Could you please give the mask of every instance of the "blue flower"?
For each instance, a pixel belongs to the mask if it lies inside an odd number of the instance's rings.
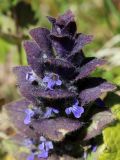
[[[97,145],[93,146],[92,147],[92,152],[96,152],[97,148]]]
[[[48,153],[50,149],[53,149],[53,143],[51,141],[47,141],[42,135],[40,138],[41,144],[39,144],[38,148],[40,151],[39,155],[38,153],[38,158],[47,158],[48,157]]]
[[[26,116],[24,120],[24,124],[26,124],[26,125],[30,123],[31,122],[31,118],[34,114],[34,111],[33,110],[28,108],[28,109],[25,110]]]
[[[54,113],[57,114],[59,113],[59,110],[55,109],[51,107],[48,107],[47,110],[44,115],[44,118],[48,118],[52,116]]]
[[[31,153],[27,158],[27,160],[34,160],[35,156],[34,153]]]
[[[41,145],[40,143],[38,147],[40,150],[44,150],[49,151],[51,149],[53,149],[53,145],[52,141],[47,141],[46,138],[45,139],[42,135],[40,138]]]
[[[83,112],[84,114],[84,108],[80,106],[79,107],[79,103],[77,100],[74,105],[71,107],[66,108],[65,111],[67,115],[71,114],[72,112],[76,118],[80,118],[82,114]]]
[[[41,153],[38,154],[38,158],[47,158],[48,156],[48,151],[42,150]]]
[[[51,90],[53,90],[53,87],[56,86],[61,86],[62,82],[59,78],[59,75],[55,74],[54,74],[50,73],[52,74],[47,75],[43,78],[43,82],[47,84],[47,88]]]
[[[34,72],[32,70],[30,73],[29,71],[26,75],[26,80],[30,81],[31,82],[35,81],[37,78]]]
[[[36,148],[36,152],[33,153],[33,151],[27,158],[27,160],[34,160],[35,156],[37,156],[39,158],[47,158],[49,153],[49,150],[52,149],[53,149],[53,145],[52,141],[50,141],[46,140],[46,138],[42,136],[40,138],[40,144],[36,147],[34,148]],[[33,140],[27,139],[26,140],[26,146],[30,147],[28,146],[30,145],[34,145],[32,141]]]

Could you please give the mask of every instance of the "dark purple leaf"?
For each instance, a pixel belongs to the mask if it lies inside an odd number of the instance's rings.
[[[37,103],[37,98],[36,100],[35,96],[32,95],[32,91],[35,90],[37,90],[35,89],[39,87],[32,84],[28,81],[26,79],[26,74],[29,72],[31,72],[31,67],[27,66],[21,66],[19,67],[14,67],[14,68],[13,70],[17,77],[17,80],[18,84],[21,94],[29,100],[33,102],[33,103]]]
[[[95,59],[92,60],[87,63],[80,68],[80,72],[78,76],[76,77],[75,81],[77,81],[87,76],[93,71],[97,68],[96,67],[100,66],[105,64],[105,61],[104,60],[95,58]]]
[[[112,84],[107,82],[104,82],[95,87],[90,87],[92,88],[86,89],[81,91],[79,96],[81,103],[82,107],[83,106],[89,103],[90,102],[95,100],[100,97],[102,93],[112,91],[116,89],[115,85]]]
[[[88,77],[81,79],[79,81],[78,80],[76,84],[80,91],[87,89],[96,87],[102,84],[102,83],[106,82],[106,80],[102,78],[98,77]]]
[[[66,25],[63,29],[62,32],[63,35],[67,35],[72,36],[74,35],[77,29],[77,27],[75,21],[72,21],[67,24]]]
[[[28,63],[32,68],[38,76],[42,76],[43,72],[43,68],[41,62],[42,64],[42,61],[44,54],[43,52],[39,47],[34,41],[24,41],[24,43],[23,43],[27,56]]]
[[[82,123],[76,120],[72,120],[67,118],[61,117],[62,118],[50,119],[49,119],[38,121],[33,122],[32,124],[34,127],[34,128],[38,134],[42,135],[50,139],[50,140],[57,141],[61,141],[65,136],[67,134],[80,128],[81,126],[82,128]]]
[[[72,51],[72,53],[79,52],[84,46],[92,41],[93,37],[94,36],[89,35],[85,35],[80,33],[77,38],[75,42],[74,47]]]
[[[86,134],[84,138],[85,141],[95,137],[100,134],[101,134],[102,130],[110,124],[115,120],[111,112],[109,111],[101,111],[103,112],[99,112],[94,115],[93,116],[91,120],[92,120],[92,122],[88,128]]]
[[[51,43],[49,39],[48,38],[48,37],[50,33],[50,31],[49,30],[45,28],[39,28],[41,27],[33,29],[30,31],[30,34],[37,43],[44,54],[45,54],[49,57],[53,56],[52,51]]]
[[[52,25],[55,24],[56,20],[54,17],[48,16],[47,15],[47,19],[48,19],[51,24],[52,22]]]
[[[33,86],[35,85],[26,84],[22,84],[19,88],[20,91],[22,95],[34,104],[39,105],[40,104],[40,100],[37,99],[36,95],[33,94],[38,91],[38,90],[42,92],[42,91],[41,87]]]
[[[25,99],[22,99],[15,102],[11,103],[10,103],[6,105],[5,104],[5,108],[8,114],[10,120],[14,126],[18,133],[16,133],[20,136],[23,136],[23,140],[25,137],[29,137],[34,136],[34,132],[27,126],[24,124],[24,120],[25,116],[26,116],[24,111],[30,104],[30,102]]]
[[[52,100],[56,100],[54,101],[59,100],[73,98],[77,95],[76,94],[72,92],[65,90],[58,89],[52,90],[46,90],[48,91],[44,90],[36,89],[36,90],[32,92],[32,94],[39,98],[46,100],[50,100],[48,101]]]
[[[71,51],[73,47],[74,43],[74,41],[68,37],[59,37],[51,36],[52,44],[53,42],[53,47],[54,47],[56,51],[59,56],[66,57]]]
[[[80,67],[85,58],[83,51],[81,49],[81,51],[73,53],[69,55],[68,54],[67,60],[71,62],[72,64],[73,62],[73,65],[77,66],[75,67]]]
[[[44,62],[46,70],[51,71],[60,75],[64,78],[72,78],[75,74],[75,68],[69,61],[61,59],[45,59]]]

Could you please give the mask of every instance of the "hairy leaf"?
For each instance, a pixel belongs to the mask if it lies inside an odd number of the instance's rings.
[[[109,111],[101,111],[103,112],[99,112],[94,115],[93,114],[92,121],[92,122],[88,128],[86,132],[86,134],[84,138],[84,140],[88,140],[92,138],[97,136],[97,135],[101,134],[102,130],[111,123],[115,120],[111,112]]]
[[[76,74],[75,69],[75,67],[68,61],[61,59],[47,59],[45,60],[44,61],[44,62],[46,70],[54,72],[60,75],[62,76],[60,77],[67,78],[71,78]]]
[[[89,103],[90,102],[95,100],[99,97],[100,97],[102,93],[115,90],[116,88],[113,84],[106,82],[104,82],[102,83],[97,86],[92,88],[92,87],[81,91],[79,97],[81,101],[81,105],[84,106],[84,105]]]
[[[23,136],[23,140],[26,137],[30,137],[34,136],[34,132],[28,127],[30,126],[26,126],[24,123],[25,114],[25,110],[30,104],[30,102],[25,99],[22,99],[17,101],[6,105],[5,108],[9,116],[10,121],[12,122],[15,127],[16,130],[17,128],[17,133],[19,136]]]
[[[35,28],[30,31],[30,34],[37,43],[44,54],[45,54],[49,57],[50,57],[54,54],[52,54],[52,50],[51,43],[48,36],[49,36],[50,31],[49,30],[45,28],[42,28],[38,27],[40,28]]]
[[[44,53],[34,41],[24,41],[24,43],[23,43],[27,56],[28,63],[32,68],[37,75],[42,76],[43,72],[43,68],[41,62],[42,64],[42,60],[44,55],[45,54],[47,53]]]
[[[93,36],[89,35],[79,34],[75,42],[74,48],[72,49],[72,53],[79,52],[84,46],[85,45],[91,42],[93,38]]]
[[[67,134],[80,128],[81,126],[82,128],[82,123],[77,120],[72,120],[67,118],[61,117],[59,118],[53,119],[49,119],[38,121],[33,122],[32,124],[34,127],[34,128],[36,131],[37,132],[41,135],[43,135],[48,138],[54,141],[61,141],[65,136]]]
[[[95,67],[97,67],[104,64],[106,62],[104,60],[95,58],[95,59],[92,60],[87,63],[80,68],[80,72],[78,76],[76,77],[75,81],[79,81],[78,80],[83,78],[87,76],[93,71],[97,68]]]

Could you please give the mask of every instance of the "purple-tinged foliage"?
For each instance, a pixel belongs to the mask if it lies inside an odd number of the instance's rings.
[[[80,68],[80,72],[76,78],[75,81],[77,81],[89,75],[90,73],[96,69],[96,67],[97,67],[104,64],[105,62],[105,61],[101,59],[97,59],[95,58],[91,60]]]
[[[100,97],[102,93],[114,90],[115,88],[116,87],[112,84],[107,82],[104,82],[99,85],[95,87],[89,88],[81,91],[79,96],[81,103],[82,107],[83,106],[91,102],[92,101],[93,101]]]
[[[53,141],[57,141],[58,142],[64,139],[66,134],[70,133],[79,129],[83,126],[83,123],[77,120],[75,120],[63,117],[59,117],[61,118],[48,119],[36,121],[33,121],[32,124],[34,127],[34,129],[38,135],[42,135]]]
[[[92,122],[88,128],[87,129],[86,136],[85,134],[84,141],[85,141],[89,140],[97,136],[98,135],[100,135],[102,131],[108,124],[112,123],[114,118],[112,114],[109,110],[106,110],[99,112],[92,116],[91,121],[92,119]]]
[[[30,33],[32,40],[28,40],[23,43],[24,48],[26,52],[28,64],[30,66],[20,66],[13,69],[17,77],[17,83],[22,96],[26,98],[7,105],[6,106],[10,119],[18,131],[14,139],[22,143],[26,138],[30,140],[26,147],[30,150],[30,154],[24,153],[22,160],[43,160],[47,159],[51,160],[68,159],[76,159],[75,157],[82,159],[84,151],[81,142],[90,140],[100,134],[104,128],[114,120],[111,112],[105,108],[104,102],[100,100],[100,96],[104,93],[117,89],[114,85],[101,78],[95,77],[90,77],[91,72],[95,71],[95,69],[105,63],[104,59],[99,59],[92,57],[85,57],[83,50],[83,47],[92,41],[93,37],[90,35],[86,35],[81,33],[77,33],[77,28],[73,13],[70,10],[57,18],[47,16],[49,21],[52,25],[52,29],[50,31],[45,28],[36,28],[31,30]],[[73,140],[75,143],[70,144]],[[72,137],[72,141],[68,139]],[[21,159],[22,153],[21,154],[19,159]],[[84,133],[81,131],[87,131]],[[56,147],[59,146],[59,149]]]

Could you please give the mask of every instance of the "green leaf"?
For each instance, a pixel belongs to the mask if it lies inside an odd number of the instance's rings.
[[[112,104],[112,105],[111,109],[113,113],[116,117],[117,120],[116,120],[115,124],[114,124],[111,126],[107,128],[103,131],[103,136],[105,148],[103,151],[104,152],[100,155],[99,160],[120,160],[120,133],[119,135],[120,127],[120,100],[119,96],[115,95],[116,94],[112,94],[108,96],[106,100],[108,105]],[[110,102],[111,96],[113,102]],[[108,100],[109,97],[109,102]]]
[[[119,160],[120,158],[120,133],[119,135],[120,127],[120,122],[117,122],[116,124],[110,127],[106,128],[103,132],[103,137],[105,145],[105,148],[102,154],[100,155],[99,160],[109,160],[107,159],[112,160]]]

